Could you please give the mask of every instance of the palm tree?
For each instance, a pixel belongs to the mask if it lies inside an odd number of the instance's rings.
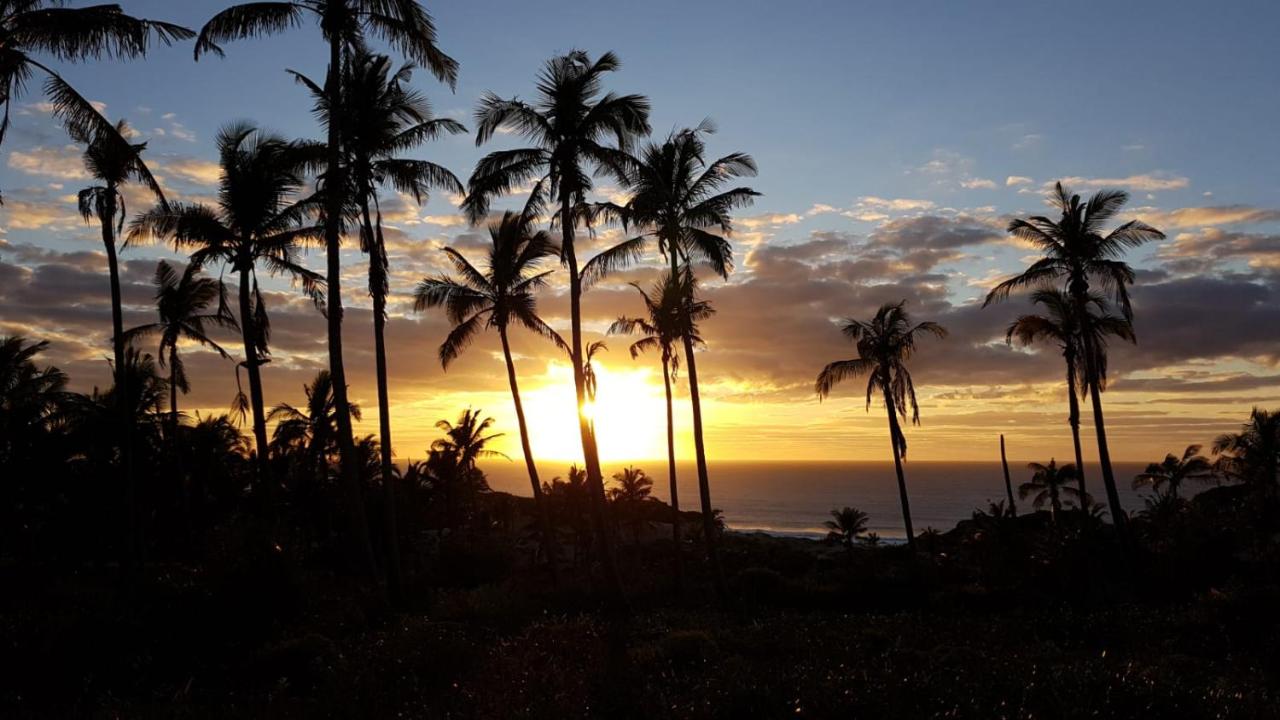
[[[217,327],[239,329],[226,307],[225,287],[213,279],[197,277],[201,268],[194,263],[189,264],[180,276],[167,261],[159,261],[153,282],[155,287],[159,321],[130,329],[125,335],[127,342],[156,333],[160,335],[157,357],[161,368],[168,366],[170,399],[170,439],[176,441],[178,422],[178,392],[185,394],[190,391],[189,381],[178,348],[180,341],[186,340],[214,350],[224,358],[230,358],[229,354],[207,334],[206,324]],[[208,311],[215,300],[217,304],[213,312]]]
[[[1050,195],[1050,203],[1062,213],[1058,221],[1042,216],[1012,220],[1007,229],[1013,236],[1037,246],[1045,255],[1019,274],[998,284],[987,295],[983,307],[1004,300],[1017,289],[1047,287],[1063,283],[1082,323],[1081,351],[1083,362],[1082,380],[1092,399],[1100,465],[1113,521],[1122,537],[1126,539],[1125,521],[1111,464],[1100,397],[1103,382],[1097,362],[1098,352],[1093,345],[1095,334],[1088,329],[1087,307],[1092,301],[1091,282],[1112,294],[1126,321],[1133,321],[1127,286],[1135,280],[1133,269],[1119,258],[1125,250],[1166,237],[1159,230],[1139,221],[1126,222],[1104,234],[1105,225],[1118,214],[1130,196],[1120,190],[1100,190],[1083,203],[1079,195],[1071,194],[1059,181]]]
[[[227,8],[210,19],[201,30],[195,45],[195,58],[209,51],[221,55],[220,42],[275,34],[299,25],[308,17],[316,21],[330,53],[325,87],[331,107],[346,107],[341,76],[347,54],[364,46],[367,33],[378,36],[452,87],[456,84],[457,63],[436,46],[436,30],[430,14],[415,0],[295,0],[291,2],[252,2]],[[327,321],[329,360],[339,420],[338,436],[347,498],[356,548],[371,579],[376,573],[359,480],[342,351],[341,244],[344,209],[348,202],[348,185],[343,154],[343,115],[335,114],[328,123],[324,202],[324,233],[326,253]]]
[[[315,147],[292,142],[242,122],[223,127],[216,138],[221,168],[216,206],[176,203],[156,207],[135,219],[130,229],[129,242],[151,239],[171,240],[176,247],[192,249],[191,266],[198,268],[218,264],[238,275],[239,321],[249,382],[259,484],[271,498],[276,494],[276,484],[272,478],[260,366],[269,362],[270,325],[265,300],[258,285],[257,272],[259,264],[273,274],[284,274],[297,281],[319,306],[324,278],[300,265],[295,258],[301,245],[317,240],[322,230],[306,221],[315,201],[296,196],[305,186],[304,169],[314,161]],[[243,408],[243,394],[236,401]]]
[[[8,132],[12,104],[20,98],[32,76],[38,72],[46,76],[44,90],[51,102],[53,112],[77,142],[85,143],[90,138],[100,137],[99,142],[114,144],[119,151],[127,153],[131,147],[121,129],[104,118],[96,107],[55,71],[34,58],[35,54],[44,53],[59,61],[72,62],[110,58],[132,59],[144,56],[154,40],[166,44],[194,37],[193,31],[174,24],[137,18],[126,14],[114,3],[81,8],[65,8],[61,0],[11,0],[0,4],[0,101],[4,113],[0,123],[0,145]]]
[[[617,56],[607,52],[593,62],[585,52],[576,50],[548,61],[538,79],[535,101],[531,104],[486,93],[476,110],[477,146],[487,142],[498,130],[510,130],[530,140],[533,146],[490,152],[478,164],[468,182],[468,194],[462,206],[473,223],[487,217],[492,200],[533,180],[526,215],[539,215],[555,202],[561,233],[561,257],[569,272],[571,338],[570,343],[581,441],[591,497],[592,516],[609,588],[620,607],[624,594],[605,517],[605,496],[598,452],[589,417],[583,412],[587,402],[581,302],[585,270],[579,267],[575,243],[576,209],[583,205],[592,186],[592,175],[607,171],[618,176],[635,137],[649,133],[649,103],[643,96],[603,93],[603,76],[620,68]],[[610,264],[606,259],[595,264],[604,270]]]
[[[97,220],[108,262],[111,298],[113,367],[119,370],[127,367],[117,245],[127,213],[122,187],[135,181],[146,186],[163,206],[165,200],[158,184],[141,158],[147,143],[122,142],[121,138],[131,133],[124,121],[120,121],[110,132],[97,131],[91,136],[77,138],[87,142],[83,158],[84,165],[91,177],[99,183],[81,190],[78,195],[78,209],[86,223]],[[135,498],[137,481],[134,476],[132,440],[129,431],[131,424],[122,421],[125,508],[127,541],[124,547],[127,556],[123,568],[128,575],[133,564],[132,554],[138,550]],[[122,400],[129,394],[127,389],[114,397]],[[118,384],[126,383],[127,377],[115,378]],[[127,408],[121,407],[122,417]]]
[[[343,108],[342,119],[344,159],[360,228],[361,249],[369,256],[368,290],[373,302],[376,379],[379,411],[380,466],[384,492],[384,511],[388,551],[388,583],[393,595],[399,594],[399,545],[395,525],[394,474],[385,343],[389,265],[378,196],[381,186],[411,194],[419,205],[425,204],[432,189],[443,189],[460,195],[465,191],[454,173],[433,162],[402,157],[398,155],[445,133],[456,134],[467,130],[451,118],[435,118],[425,97],[408,87],[414,66],[407,63],[392,74],[390,58],[359,49],[348,58],[342,79]],[[324,88],[297,72],[294,76],[311,90],[318,114],[326,126],[331,122],[332,108]]]
[[[1254,407],[1249,420],[1239,432],[1222,434],[1213,443],[1213,453],[1219,457],[1217,465],[1224,475],[1267,493],[1274,492],[1280,484],[1280,412],[1264,410]]]
[[[489,224],[491,244],[484,270],[477,269],[457,250],[448,247],[443,250],[457,272],[457,277],[442,276],[422,279],[415,292],[417,310],[442,306],[454,327],[438,350],[441,363],[445,370],[483,329],[496,329],[500,338],[526,466],[532,488],[543,547],[554,573],[554,545],[546,507],[529,438],[528,429],[509,340],[509,330],[514,323],[564,347],[563,339],[537,315],[536,291],[544,286],[550,270],[540,270],[543,261],[559,252],[546,231],[533,232],[529,216],[506,212],[500,221]]]
[[[697,323],[711,315],[713,311],[708,302],[695,300],[690,306],[685,304],[685,290],[679,275],[668,272],[648,293],[637,284],[632,284],[641,295],[647,317],[633,318],[622,316],[609,327],[609,334],[639,334],[644,335],[630,346],[631,357],[635,360],[642,352],[655,349],[659,351],[663,372],[666,409],[666,430],[669,484],[676,577],[677,584],[682,582],[683,570],[681,550],[680,514],[675,455],[672,383],[679,366],[679,356],[675,345],[688,336],[695,345],[703,345],[697,330]]]
[[[685,313],[694,313],[696,285],[691,264],[695,258],[707,264],[718,276],[726,279],[732,268],[732,249],[726,237],[732,230],[732,211],[750,205],[759,193],[747,187],[724,188],[735,179],[755,175],[757,168],[752,157],[738,151],[708,162],[703,136],[714,133],[714,125],[707,120],[695,128],[672,133],[662,144],[650,143],[627,165],[626,186],[633,196],[625,206],[605,208],[642,233],[619,246],[616,263],[625,260],[627,252],[639,254],[652,238],[657,241],[658,250],[667,257],[673,277],[683,274]],[[683,339],[692,413],[695,456],[707,551],[712,560],[716,589],[722,603],[728,598],[714,533],[708,529],[713,519],[694,340],[687,335]]]
[[[902,464],[906,454],[907,444],[898,417],[906,418],[909,404],[911,423],[919,425],[919,411],[913,381],[905,362],[915,354],[917,337],[926,333],[944,339],[948,332],[937,323],[928,321],[913,325],[904,302],[882,305],[870,321],[848,320],[842,329],[845,336],[856,343],[860,357],[828,363],[816,379],[815,389],[820,399],[828,396],[837,384],[848,378],[868,376],[866,404],[868,412],[876,390],[881,391],[888,418],[891,443],[908,545],[914,550],[915,544],[906,484]]]
[[[1215,478],[1216,474],[1212,463],[1205,457],[1200,455],[1201,445],[1193,444],[1188,446],[1180,458],[1168,453],[1162,462],[1149,464],[1145,471],[1134,477],[1133,484],[1134,489],[1146,486],[1159,493],[1162,486],[1166,487],[1169,495],[1178,497],[1180,487],[1184,481],[1208,482]]]
[[[629,466],[611,476],[616,486],[609,489],[609,497],[613,502],[632,503],[642,502],[651,499],[653,481],[643,469]]]
[[[1094,337],[1090,344],[1094,357],[1092,364],[1104,384],[1106,372],[1105,336],[1113,335],[1129,340],[1133,339],[1132,326],[1126,319],[1109,314],[1105,297],[1091,292],[1084,307],[1087,318],[1082,321],[1079,315],[1080,309],[1067,293],[1057,289],[1041,288],[1031,294],[1032,303],[1044,307],[1046,315],[1021,315],[1008,328],[1006,340],[1011,345],[1015,337],[1024,347],[1040,340],[1057,343],[1065,359],[1069,408],[1069,423],[1072,433],[1078,491],[1082,497],[1087,495],[1079,430],[1080,420],[1078,395],[1085,368],[1083,333],[1088,332]]]
[[[320,370],[310,384],[304,386],[306,403],[301,407],[282,402],[271,409],[267,419],[277,423],[272,441],[278,455],[294,453],[301,456],[304,465],[313,476],[318,488],[327,484],[330,458],[340,452],[339,434],[340,425],[332,378],[327,370]],[[361,420],[361,410],[358,405],[352,404],[347,407],[355,420]]]
[[[1019,485],[1019,497],[1024,499],[1034,494],[1032,501],[1033,507],[1039,511],[1046,503],[1050,506],[1051,520],[1056,525],[1058,514],[1062,510],[1064,497],[1074,496],[1082,507],[1088,507],[1088,496],[1067,484],[1076,479],[1076,467],[1069,463],[1057,467],[1055,459],[1051,459],[1048,465],[1033,462],[1027,465],[1033,472],[1032,480]]]
[[[852,555],[853,544],[867,532],[869,520],[867,513],[855,508],[847,506],[838,510],[834,509],[830,512],[832,520],[825,521],[823,525],[828,530],[827,541],[832,542],[839,542],[845,547],[847,552]]]
[[[504,433],[488,433],[495,420],[491,417],[481,419],[481,411],[467,408],[454,423],[442,418],[435,425],[445,436],[432,442],[430,450],[438,465],[442,463],[446,471],[436,473],[437,478],[443,481],[447,518],[456,518],[458,500],[468,498],[476,493],[487,489],[483,474],[477,467],[478,459],[490,457],[506,457],[503,453],[489,449],[487,445]]]

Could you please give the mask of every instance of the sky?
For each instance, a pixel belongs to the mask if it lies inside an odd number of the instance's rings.
[[[1003,339],[1010,320],[1029,309],[1025,297],[982,310],[986,289],[1034,260],[1032,251],[1003,232],[1011,218],[1044,212],[1045,186],[1060,178],[1082,193],[1115,186],[1133,195],[1125,215],[1162,228],[1169,239],[1132,252],[1137,346],[1113,346],[1105,407],[1114,458],[1151,461],[1239,426],[1253,404],[1280,407],[1280,159],[1277,6],[1269,2],[1077,2],[1070,5],[1018,2],[563,2],[520,3],[472,0],[426,4],[438,23],[441,47],[462,65],[456,92],[419,71],[413,84],[431,98],[436,112],[467,123],[482,91],[529,98],[540,64],[564,50],[615,51],[624,63],[607,87],[650,97],[655,137],[713,117],[712,155],[746,151],[759,163],[759,176],[742,181],[763,195],[736,218],[735,271],[728,281],[707,278],[703,289],[718,313],[705,323],[698,361],[711,459],[880,460],[890,457],[884,409],[865,406],[863,385],[854,380],[820,403],[812,385],[824,363],[857,355],[838,330],[841,319],[869,317],[880,303],[907,300],[910,313],[948,327],[950,338],[925,342],[912,363],[923,424],[907,430],[911,460],[991,459],[1003,432],[1014,458],[1070,457],[1062,358],[1051,348],[1009,348]],[[50,340],[45,360],[66,370],[79,391],[106,384],[111,322],[101,235],[76,215],[74,194],[88,184],[77,150],[52,120],[35,83],[15,107],[14,127],[0,151],[0,332]],[[277,37],[229,44],[226,58],[192,59],[190,45],[158,50],[142,61],[52,65],[113,119],[126,118],[149,143],[145,157],[171,197],[207,202],[218,178],[212,143],[220,126],[245,119],[292,137],[320,137],[308,96],[284,71],[286,67],[321,78],[326,55],[313,26]],[[472,406],[497,419],[498,448],[519,457],[514,415],[496,336],[482,338],[444,373],[435,356],[448,324],[438,313],[413,313],[411,292],[418,279],[446,270],[440,248],[453,245],[477,260],[486,235],[466,225],[447,193],[420,207],[402,196],[385,198],[393,279],[388,341],[395,451],[403,460],[424,456],[439,420]],[[596,421],[605,462],[665,455],[661,374],[656,357],[629,358],[626,338],[612,337],[603,359]],[[519,333],[512,338],[537,456],[572,461],[579,456],[570,366],[547,342]],[[323,318],[287,280],[266,284],[273,328],[273,361],[264,370],[266,403],[301,402],[303,384],[327,364]],[[364,289],[365,261],[354,248],[344,252],[345,341],[352,395],[364,411],[358,432],[377,432],[370,303]],[[588,340],[599,339],[612,319],[641,310],[632,282],[650,282],[658,271],[647,262],[591,290],[583,304]],[[225,413],[236,388],[233,362],[184,346],[194,388],[181,404],[190,413]],[[183,260],[165,247],[141,246],[122,251],[127,326],[153,320],[151,279],[158,259]],[[437,140],[414,154],[446,165],[464,180],[483,153],[518,142],[502,135],[480,149],[469,135]],[[126,12],[197,27],[226,4],[223,0],[123,0]],[[566,282],[559,272],[540,305],[552,326],[568,328]],[[677,387],[678,453],[692,454],[684,377]],[[604,228],[587,253],[623,238],[621,228]],[[141,192],[129,191],[131,213],[150,204]],[[596,197],[617,197],[620,190],[601,179]],[[304,261],[319,271],[324,259],[315,252]],[[240,344],[230,335],[220,337],[234,355]],[[1095,456],[1086,418],[1086,459]]]

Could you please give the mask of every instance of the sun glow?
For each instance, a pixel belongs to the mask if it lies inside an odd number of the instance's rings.
[[[582,409],[583,414],[594,423],[602,463],[607,464],[625,460],[665,457],[665,406],[662,388],[653,384],[654,372],[646,368],[619,367],[596,361],[594,365],[598,381],[596,402],[586,404]],[[539,387],[526,393],[524,399],[533,453],[540,459],[576,462],[582,461],[581,438],[575,408],[576,404],[571,365],[555,361],[549,365]]]

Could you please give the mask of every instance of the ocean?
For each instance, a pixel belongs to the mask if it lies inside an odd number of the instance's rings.
[[[869,529],[885,539],[905,538],[893,462],[812,461],[800,462],[713,461],[708,465],[713,505],[723,510],[729,529],[813,538],[826,536],[822,525],[832,509],[850,505],[869,513]],[[946,532],[959,521],[971,517],[973,510],[1006,498],[1000,462],[974,462],[908,461],[905,469],[915,532],[931,527]],[[488,461],[482,466],[493,489],[528,496],[532,493],[524,463],[518,459],[512,462]],[[1131,512],[1143,508],[1142,494],[1131,489],[1132,477],[1146,467],[1143,463],[1121,462],[1113,464],[1124,508]],[[699,506],[696,471],[693,461],[677,464],[678,486],[682,510],[697,510]],[[666,501],[669,495],[665,461],[635,462],[654,479],[654,496]],[[1106,502],[1097,465],[1086,466],[1086,486],[1097,501]],[[1031,478],[1025,462],[1009,462],[1016,496],[1018,484]],[[538,464],[541,479],[567,475],[567,466]],[[609,476],[621,469],[620,465],[605,464],[606,486]],[[1018,501],[1019,512],[1030,511],[1030,498]]]

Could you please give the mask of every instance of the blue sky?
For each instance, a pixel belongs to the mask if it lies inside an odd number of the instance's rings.
[[[1013,309],[980,315],[971,306],[992,280],[1025,264],[1027,248],[1000,239],[1008,217],[1041,211],[1044,183],[1070,177],[1082,192],[1115,185],[1131,191],[1133,213],[1167,229],[1170,242],[1132,254],[1153,297],[1175,297],[1195,309],[1200,299],[1233,298],[1244,326],[1225,339],[1202,338],[1149,301],[1143,346],[1127,351],[1114,398],[1135,408],[1117,412],[1122,457],[1143,457],[1177,427],[1189,441],[1228,427],[1251,400],[1276,396],[1276,339],[1258,329],[1274,318],[1280,250],[1277,233],[1280,86],[1275,79],[1280,6],[1273,3],[1076,2],[1068,5],[1034,2],[523,2],[431,2],[443,49],[462,64],[456,93],[419,72],[416,82],[439,112],[469,121],[480,92],[528,96],[541,62],[571,48],[615,51],[624,62],[609,88],[651,97],[655,135],[711,117],[720,125],[711,150],[750,152],[762,170],[749,184],[764,194],[738,225],[739,275],[721,289],[719,322],[723,380],[708,396],[724,408],[723,452],[740,457],[793,419],[786,408],[798,404],[810,412],[812,375],[831,353],[851,353],[836,337],[823,336],[835,316],[866,313],[887,287],[965,330],[950,339],[984,369],[935,373],[930,405],[942,426],[937,452],[964,446],[965,430],[997,421],[978,385],[999,390],[1003,402],[1055,397],[1052,357],[1031,355],[1023,375],[1012,369],[1021,356],[993,349]],[[140,130],[159,171],[179,196],[207,197],[213,136],[228,121],[247,118],[291,136],[319,136],[305,91],[284,72],[286,66],[320,78],[326,56],[313,26],[272,38],[229,44],[226,57],[192,61],[190,45],[159,50],[143,61],[62,66],[71,83]],[[33,268],[68,268],[96,249],[93,230],[41,215],[68,212],[64,196],[76,189],[75,154],[31,92],[1,153],[0,182],[10,206],[0,214],[0,256],[34,284]],[[812,285],[812,294],[778,310],[817,316],[801,338],[804,362],[778,359],[751,343],[751,319],[733,313],[795,267],[805,269],[785,286]],[[468,238],[468,229],[440,220],[454,212],[444,197],[400,219],[400,260],[405,278],[439,269],[423,251]],[[127,12],[197,27],[227,3],[219,0],[126,0]],[[36,310],[0,312],[0,327],[32,334],[91,337],[68,320],[58,325]],[[438,142],[421,153],[465,176],[483,151],[464,135]],[[1158,403],[1156,379],[1237,383],[1232,395],[1221,387],[1177,391],[1198,401]],[[426,420],[463,396],[426,401],[432,380],[404,393],[404,412]],[[93,378],[100,351],[87,340],[84,347],[56,348],[51,357]],[[854,396],[832,423],[880,432]],[[313,369],[307,347],[285,348],[280,372],[294,360],[289,384]],[[473,362],[474,393],[493,392],[492,406],[503,402],[482,356]],[[139,297],[161,249],[134,249]],[[735,419],[752,406],[777,415],[751,435]],[[625,286],[600,291],[601,321],[628,297]],[[414,335],[434,339],[438,323],[402,312]],[[1053,405],[1025,423],[1028,428],[1058,427],[1060,409]],[[222,386],[192,401],[214,409],[225,393]],[[551,356],[531,346],[524,351],[536,369]],[[888,258],[886,275],[867,276],[867,268]],[[908,252],[932,247],[927,259]]]

